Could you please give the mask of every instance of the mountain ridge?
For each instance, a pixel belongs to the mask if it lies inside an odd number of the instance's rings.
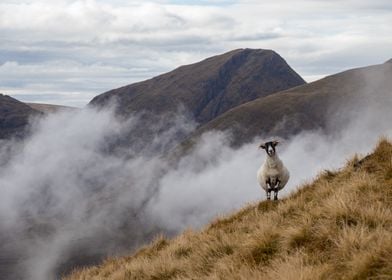
[[[307,84],[295,87],[247,102],[231,109],[197,129],[182,145],[188,148],[202,134],[210,130],[231,131],[233,145],[238,146],[244,143],[252,141],[255,136],[266,137],[276,136],[285,138],[305,130],[332,130],[330,120],[331,116],[338,113],[344,116],[344,105],[351,109],[360,100],[368,98],[371,93],[374,98],[391,95],[392,83],[390,77],[392,77],[392,64],[388,63],[357,68],[344,71]]]

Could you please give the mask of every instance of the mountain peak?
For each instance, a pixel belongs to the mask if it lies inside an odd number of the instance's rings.
[[[182,66],[172,71],[148,80],[109,91],[96,97],[91,101],[92,105],[101,107],[107,105],[114,97],[118,102],[118,112],[124,115],[128,115],[142,110],[160,114],[170,112],[176,112],[179,106],[183,105],[199,124],[203,124],[232,108],[248,101],[306,83],[277,53],[271,50],[245,48],[233,50],[220,55],[214,56],[193,64]]]
[[[163,117],[169,117],[178,113],[179,107],[193,121],[201,126],[214,119],[233,108],[249,101],[306,83],[278,54],[270,50],[238,49],[220,55],[214,56],[193,64],[182,66],[172,71],[145,81],[125,86],[102,94],[96,97],[89,104],[93,106],[100,107],[110,106],[115,102],[117,114],[123,117],[127,117],[140,112],[145,113],[143,120],[138,127],[133,129],[132,135],[138,135],[145,146],[156,134],[150,124]],[[189,136],[190,131],[178,134],[177,139],[169,144],[174,145]]]

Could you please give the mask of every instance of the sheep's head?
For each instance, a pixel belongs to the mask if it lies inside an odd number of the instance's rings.
[[[275,155],[276,151],[275,148],[278,144],[280,142],[276,141],[269,141],[271,142],[266,142],[261,144],[259,147],[260,148],[265,149],[267,154],[271,157]]]

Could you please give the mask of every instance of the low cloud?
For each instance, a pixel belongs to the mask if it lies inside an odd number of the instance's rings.
[[[49,116],[33,125],[33,135],[21,143],[2,141],[0,148],[0,235],[3,241],[0,245],[2,279],[52,279],[76,266],[91,264],[109,256],[126,254],[153,238],[157,233],[175,234],[188,227],[199,228],[218,215],[226,214],[247,204],[265,198],[265,194],[257,184],[256,173],[266,154],[257,148],[261,139],[236,149],[228,146],[230,135],[223,132],[209,132],[202,137],[193,151],[183,157],[173,166],[161,156],[156,155],[171,149],[179,135],[188,134],[195,125],[180,113],[167,116],[164,122],[153,118],[151,124],[142,123],[146,116],[136,115],[126,120],[118,120],[110,110],[98,111],[91,109],[85,109],[78,112],[66,112]],[[349,104],[330,104],[344,114],[330,114],[330,133],[319,131],[304,132],[282,142],[278,149],[278,153],[290,171],[292,177],[281,195],[286,195],[324,169],[337,169],[353,154],[370,152],[381,135],[392,137],[390,122],[392,117],[389,85],[381,84],[384,79],[379,72],[361,77],[364,84],[362,89]],[[132,133],[140,125],[158,132],[158,136],[147,141]],[[128,143],[113,149],[113,145],[124,142]]]

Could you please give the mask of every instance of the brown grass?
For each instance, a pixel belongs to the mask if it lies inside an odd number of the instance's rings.
[[[187,231],[171,240],[160,237],[151,245],[141,249],[133,256],[108,260],[101,265],[76,271],[65,279],[71,280],[84,279],[266,279],[392,279],[392,144],[383,138],[378,145],[374,153],[361,160],[354,158],[341,170],[334,172],[327,171],[320,174],[313,183],[304,186],[291,196],[278,202],[265,201],[246,207],[234,215],[216,220],[200,232]]]

